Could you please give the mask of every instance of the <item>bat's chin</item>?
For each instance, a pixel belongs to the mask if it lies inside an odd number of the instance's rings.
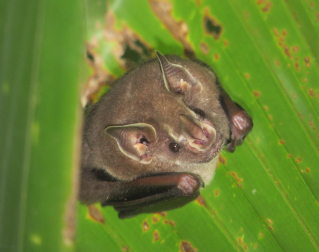
[[[217,156],[219,155],[219,154],[222,150],[224,143],[224,139],[223,139],[221,134],[217,134],[217,137],[213,144],[203,153],[202,152],[203,158],[202,163],[210,162],[213,159]]]

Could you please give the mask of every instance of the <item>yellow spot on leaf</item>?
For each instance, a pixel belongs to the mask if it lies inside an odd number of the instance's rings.
[[[8,83],[7,82],[3,82],[1,86],[1,90],[3,94],[7,95],[9,93],[10,89],[10,87]]]
[[[37,245],[40,245],[42,243],[42,239],[40,235],[36,234],[31,234],[30,238],[31,242]]]

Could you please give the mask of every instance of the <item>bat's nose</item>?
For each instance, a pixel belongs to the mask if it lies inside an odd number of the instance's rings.
[[[189,149],[194,152],[201,152],[206,150],[212,146],[216,139],[216,132],[215,128],[194,118],[190,116],[184,115],[180,115],[179,118],[182,124],[182,133],[186,138],[188,142]]]

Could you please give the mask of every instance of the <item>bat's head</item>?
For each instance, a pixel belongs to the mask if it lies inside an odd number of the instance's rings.
[[[185,60],[175,56],[165,57],[157,52],[158,62],[152,63],[157,70],[160,81],[154,85],[162,85],[161,89],[148,91],[156,94],[153,99],[150,93],[147,97],[150,101],[148,106],[137,108],[133,105],[130,113],[136,118],[140,118],[140,122],[105,127],[105,131],[107,135],[114,139],[121,154],[132,161],[129,165],[131,167],[127,174],[136,171],[136,176],[157,172],[189,172],[196,173],[203,177],[203,172],[208,173],[212,176],[218,156],[230,132],[228,120],[219,102],[219,91],[214,73],[206,66],[197,62]],[[146,98],[132,96],[132,99],[144,101]],[[121,177],[125,177],[125,172],[118,171]],[[213,160],[215,165],[206,165]]]

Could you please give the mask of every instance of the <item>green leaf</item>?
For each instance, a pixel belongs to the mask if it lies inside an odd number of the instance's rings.
[[[0,251],[68,251],[73,250],[72,246],[72,218],[75,218],[71,203],[75,200],[74,184],[77,165],[75,153],[77,140],[80,114],[79,105],[79,88],[80,72],[84,54],[82,18],[83,7],[81,1],[41,1],[35,0],[27,1],[16,0],[12,1],[0,1],[0,29],[1,33],[0,48],[0,202]]]
[[[158,50],[163,53],[182,54],[190,49],[202,60],[209,64],[216,72],[223,86],[234,100],[243,106],[253,118],[254,127],[242,146],[237,148],[234,154],[222,152],[223,161],[217,169],[214,181],[201,192],[203,200],[194,202],[182,208],[167,212],[164,216],[157,214],[146,214],[120,221],[112,208],[98,208],[106,221],[94,221],[95,217],[90,216],[85,206],[79,205],[77,251],[98,251],[106,249],[113,251],[189,251],[193,248],[199,251],[319,251],[319,172],[318,168],[319,158],[319,98],[318,71],[319,1],[272,1],[264,0],[244,1],[235,0],[215,1],[203,0],[167,1],[136,1],[109,1],[104,10],[109,10],[113,19],[104,19],[104,12],[94,10],[100,1],[87,1],[87,17],[89,25],[87,33],[89,41],[96,40],[99,46],[92,50],[103,58],[103,70],[119,77],[123,67],[117,54],[120,46],[116,41],[98,35],[113,28],[117,35],[127,28],[133,35],[127,39],[140,42],[151,51]],[[171,30],[174,25],[184,28],[184,33],[178,34],[179,29]],[[158,15],[166,14],[165,18],[172,18],[173,24]],[[154,10],[161,3],[163,8]],[[106,25],[97,26],[97,22]]]

